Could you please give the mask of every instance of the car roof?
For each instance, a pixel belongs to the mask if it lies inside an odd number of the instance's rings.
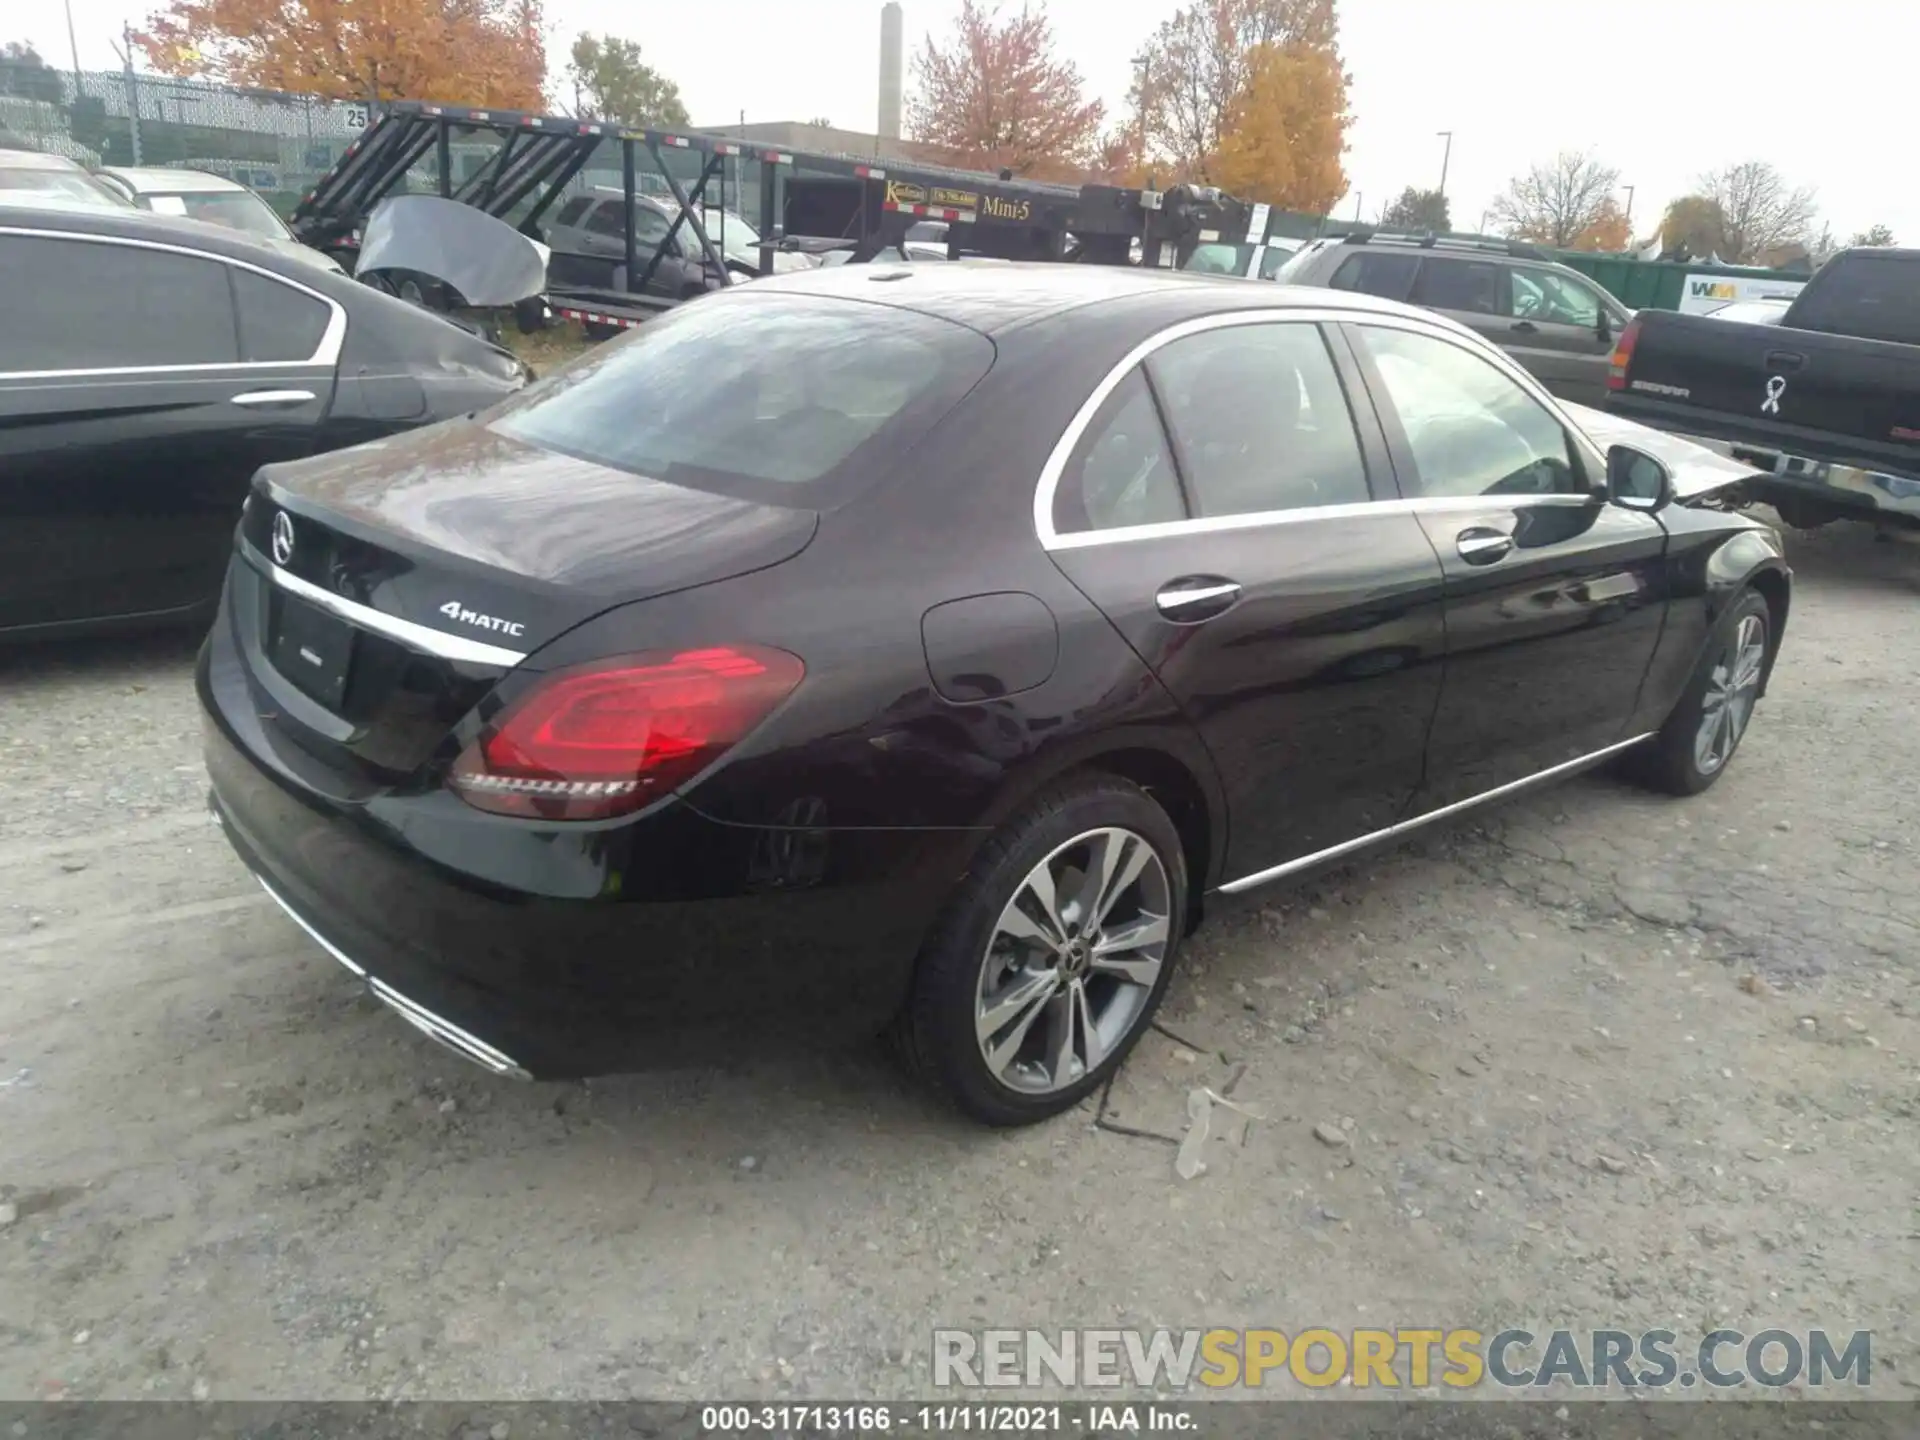
[[[1235,277],[1136,267],[1050,262],[1022,262],[985,265],[878,264],[823,267],[753,280],[753,292],[809,294],[890,305],[952,320],[992,337],[1090,304],[1126,300],[1164,311],[1169,322],[1188,316],[1239,310],[1335,309],[1364,314],[1404,315],[1434,322],[1433,312],[1353,292],[1269,283],[1248,286]]]
[[[119,180],[139,194],[170,193],[174,194],[246,191],[247,187],[225,177],[203,171],[162,167],[101,167],[100,173]]]
[[[34,150],[0,148],[0,167],[15,169],[31,169],[87,172],[84,167],[68,157]]]
[[[147,241],[152,243],[188,247],[212,255],[243,261],[311,286],[310,273],[320,273],[306,261],[232,229],[187,218],[162,215],[136,208],[54,208],[35,205],[15,205],[0,197],[0,227],[17,227],[44,232],[58,231]]]

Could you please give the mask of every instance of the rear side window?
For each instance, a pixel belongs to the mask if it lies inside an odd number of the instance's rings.
[[[903,457],[991,366],[994,347],[973,330],[922,314],[863,302],[743,294],[684,305],[511,400],[495,412],[497,428],[523,441],[635,474],[758,497],[832,481],[870,460],[879,465]],[[797,503],[816,503],[810,494],[796,493]]]
[[[593,202],[589,197],[577,196],[568,200],[561,208],[554,220],[554,225],[568,227],[577,226]]]
[[[1228,326],[1185,337],[1162,347],[1148,361],[1198,514],[1203,517],[1244,515],[1367,502],[1371,497],[1358,438],[1339,377],[1318,327],[1301,321]]]
[[[1441,310],[1488,315],[1500,314],[1501,271],[1492,264],[1429,256],[1419,275],[1412,297],[1414,304]]]
[[[1920,343],[1920,260],[1898,256],[1847,255],[1832,262],[1792,304],[1787,320],[1792,327],[1897,343]]]
[[[586,229],[591,233],[608,236],[622,236],[620,207],[613,203],[603,203],[596,208],[587,220]]]
[[[331,317],[330,307],[319,299],[254,272],[235,267],[231,274],[238,307],[242,361],[253,362],[298,362],[310,359],[318,348]]]
[[[1331,288],[1368,294],[1383,298],[1403,301],[1408,298],[1420,260],[1418,255],[1362,251],[1346,258],[1335,272],[1330,282]]]
[[[1054,527],[1057,534],[1070,534],[1181,520],[1188,517],[1179,481],[1154,399],[1140,370],[1136,367],[1108,396],[1081,439],[1062,474],[1054,498]]]
[[[224,263],[210,259],[120,244],[15,235],[0,237],[0,296],[4,297],[5,320],[0,325],[0,371],[40,371],[234,363],[239,357],[234,308]]]

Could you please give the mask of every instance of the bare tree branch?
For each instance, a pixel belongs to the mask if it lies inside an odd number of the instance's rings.
[[[1605,207],[1618,185],[1619,170],[1601,163],[1588,152],[1563,151],[1551,161],[1535,163],[1524,176],[1516,177],[1494,202],[1490,213],[1509,235],[1565,248],[1603,219]]]
[[[1756,263],[1770,250],[1809,243],[1817,210],[1815,192],[1809,187],[1791,188],[1779,171],[1766,161],[1747,161],[1701,177],[1700,192],[1718,204],[1723,223],[1721,259],[1733,263]]]

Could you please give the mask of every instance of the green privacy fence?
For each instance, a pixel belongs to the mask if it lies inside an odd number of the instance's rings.
[[[1558,261],[1594,280],[1630,308],[1673,310],[1702,307],[1702,303],[1727,302],[1768,293],[1790,294],[1809,278],[1808,273],[1692,262],[1643,261],[1630,256],[1561,251],[1549,253]]]

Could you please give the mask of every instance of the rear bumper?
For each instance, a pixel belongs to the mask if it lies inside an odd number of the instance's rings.
[[[530,1073],[514,1059],[440,1015],[419,1004],[376,977],[369,975],[365,968],[338,947],[256,872],[255,878],[280,909],[357,979],[365,981],[372,995],[433,1041],[498,1076],[516,1079],[532,1079]],[[225,822],[216,804],[213,808],[214,819],[224,828]]]
[[[237,856],[296,922],[413,1026],[497,1074],[552,1078],[706,1062],[737,1050],[846,1041],[875,1033],[902,1004],[918,950],[957,872],[955,832],[785,832],[717,823],[676,802],[619,828],[543,826],[483,815],[447,794],[329,798],[282,768],[243,669],[217,629],[200,656],[199,681],[212,808]]]

